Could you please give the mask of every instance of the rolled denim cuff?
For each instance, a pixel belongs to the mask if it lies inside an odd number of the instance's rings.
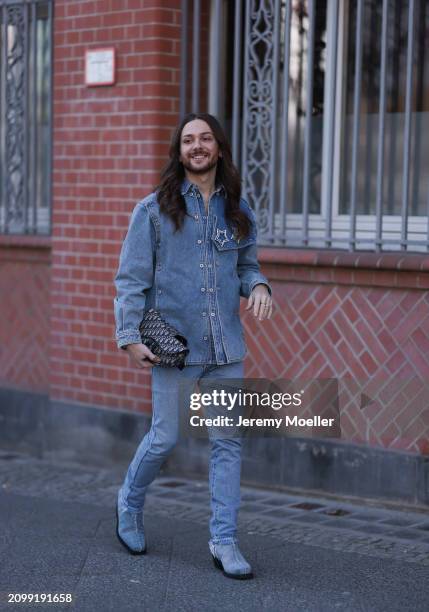
[[[259,284],[262,284],[266,286],[269,292],[270,296],[272,296],[272,289],[268,282],[267,282],[265,278],[263,279],[265,280],[255,280],[250,283],[249,288],[250,288],[249,295],[251,294],[255,286]]]
[[[259,267],[256,263],[249,267],[245,265],[241,265],[242,270],[239,274],[241,282],[240,289],[240,295],[248,299],[254,287],[258,284],[263,284],[267,286],[270,295],[272,295],[272,291],[271,287],[268,282],[267,278],[260,272]],[[248,248],[253,248],[253,244],[251,247],[245,247]]]
[[[266,285],[269,291],[270,295],[272,295],[271,287],[268,282],[265,276],[259,273],[251,275],[251,280],[247,279],[242,279],[240,289],[240,295],[248,299],[254,287],[258,284],[262,284]]]
[[[125,350],[126,345],[131,344],[137,343],[141,343],[141,335],[139,330],[126,330],[121,332],[116,335],[116,339],[118,348],[121,348]]]

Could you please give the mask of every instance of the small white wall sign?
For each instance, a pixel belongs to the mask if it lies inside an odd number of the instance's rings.
[[[86,50],[85,67],[85,82],[86,86],[96,86],[111,85],[115,83],[115,49],[111,47]]]

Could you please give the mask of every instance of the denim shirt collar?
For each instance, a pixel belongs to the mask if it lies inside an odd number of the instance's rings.
[[[198,189],[198,187],[187,179],[185,178],[182,183],[181,189],[181,193],[183,196],[187,194],[192,188]],[[218,193],[224,195],[226,198],[226,191],[223,185],[224,184],[219,184],[217,185],[216,185],[214,193]]]

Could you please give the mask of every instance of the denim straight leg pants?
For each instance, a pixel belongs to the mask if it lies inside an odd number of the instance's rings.
[[[204,385],[204,379],[243,378],[244,372],[243,361],[220,365],[214,364],[188,365],[183,370],[158,366],[152,367],[152,419],[151,428],[142,440],[128,468],[125,479],[120,491],[123,503],[132,511],[142,510],[148,487],[157,475],[163,462],[176,445],[179,435],[179,418],[181,390],[189,384],[190,391],[197,381]],[[240,502],[240,486],[242,437],[226,437],[222,438],[210,436],[210,453],[209,482],[211,515],[209,527],[212,544],[217,544],[237,542],[237,521]]]

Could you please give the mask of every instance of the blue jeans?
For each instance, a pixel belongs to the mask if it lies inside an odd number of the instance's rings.
[[[152,421],[150,429],[141,442],[128,468],[122,488],[122,498],[126,506],[132,511],[138,511],[143,508],[147,488],[156,477],[162,464],[175,446],[179,437],[179,418],[181,391],[184,387],[192,389],[197,380],[204,384],[204,379],[234,378],[243,379],[244,371],[243,361],[223,365],[207,364],[186,366],[183,370],[158,366],[152,367]],[[210,527],[211,543],[216,544],[224,544],[237,541],[237,521],[240,502],[240,485],[242,437],[229,437],[222,438],[210,436],[210,445],[211,451],[209,473],[209,480],[211,511]]]

